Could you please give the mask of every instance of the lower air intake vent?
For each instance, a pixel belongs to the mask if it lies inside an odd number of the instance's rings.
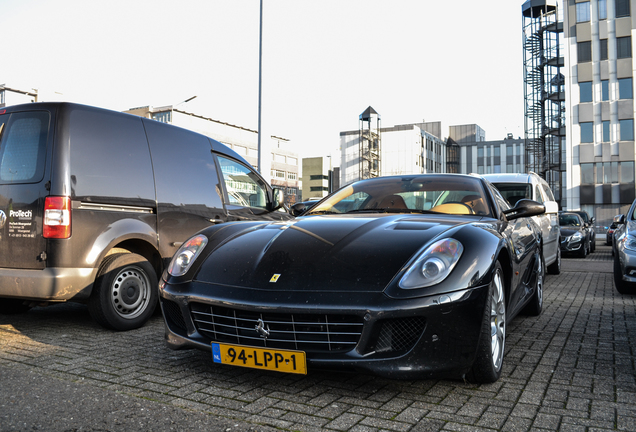
[[[425,327],[425,319],[421,317],[387,320],[383,321],[376,345],[375,352],[397,352],[410,350],[420,337]]]

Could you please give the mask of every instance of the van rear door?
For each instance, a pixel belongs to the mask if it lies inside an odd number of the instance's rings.
[[[0,109],[0,268],[41,269],[45,268],[46,250],[46,242],[42,234],[42,222],[47,179],[45,178],[47,161],[48,148],[52,139],[51,126],[51,112],[44,110],[13,112],[9,109]]]

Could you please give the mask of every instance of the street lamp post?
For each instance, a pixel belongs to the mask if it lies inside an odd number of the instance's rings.
[[[258,170],[262,176],[266,176],[263,172],[262,136],[261,115],[262,105],[262,32],[263,24],[262,26],[263,10],[263,0],[260,0],[260,7],[259,30],[259,79],[258,102],[258,160],[257,162],[258,166]]]

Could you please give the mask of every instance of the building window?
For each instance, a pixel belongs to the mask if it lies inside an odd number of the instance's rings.
[[[602,121],[602,126],[603,142],[610,142],[610,121]]]
[[[589,22],[590,20],[590,2],[582,2],[576,4],[576,22],[578,23],[585,22]]]
[[[601,100],[604,101],[609,101],[609,80],[602,80],[601,83]]]
[[[287,157],[287,164],[293,165],[297,165],[297,158],[289,157]]]
[[[297,173],[293,172],[288,172],[287,175],[287,179],[290,180],[297,180]]]
[[[606,0],[598,0],[598,16],[599,20],[602,20],[607,18],[607,5]]]
[[[580,122],[581,134],[581,142],[584,143],[590,143],[594,142],[593,137],[593,122],[582,122],[581,124]]]
[[[592,102],[592,82],[581,82],[580,84],[579,82],[580,92],[580,103],[588,102]]]
[[[634,141],[634,119],[625,119],[623,120],[619,120],[620,130],[620,141]]]
[[[594,178],[594,164],[592,163],[582,163],[581,165],[580,163],[581,175],[581,184],[585,185],[589,184],[593,184],[595,183]]]
[[[591,41],[587,41],[583,42],[577,42],[578,63],[590,62],[591,60]]]
[[[310,180],[314,181],[319,180],[328,180],[328,176],[326,175],[310,175]]]
[[[630,16],[630,0],[615,0],[615,6],[616,18]]]
[[[608,58],[608,40],[606,39],[600,39],[600,60],[607,60]]]
[[[619,84],[619,99],[632,99],[633,97],[632,82],[632,78],[624,78],[618,80]]]
[[[328,191],[328,189],[327,187],[319,186],[311,186],[310,189],[311,192],[317,192]]]
[[[619,162],[620,176],[620,183],[634,183],[634,161],[628,162]]]
[[[276,154],[274,156],[274,161],[278,163],[286,163],[286,158],[284,155]]]
[[[276,178],[285,179],[286,175],[285,176],[285,171],[277,170],[275,170],[275,176]]]
[[[617,58],[632,58],[631,41],[631,36],[626,37],[620,37],[616,39],[617,43]]]

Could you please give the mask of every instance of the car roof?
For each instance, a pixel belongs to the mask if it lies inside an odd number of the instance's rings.
[[[503,173],[501,174],[482,174],[482,178],[483,177],[492,183],[502,183],[504,182],[509,183],[531,183],[532,173]]]

